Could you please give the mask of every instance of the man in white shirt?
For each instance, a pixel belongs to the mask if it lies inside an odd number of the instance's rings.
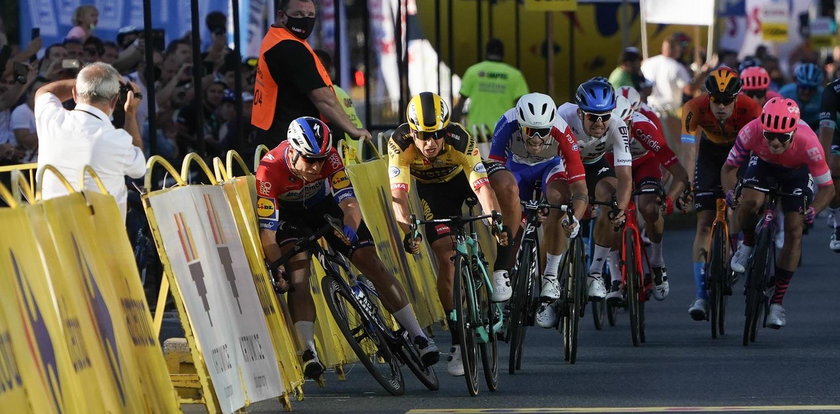
[[[40,171],[47,164],[55,166],[77,190],[84,165],[90,165],[102,180],[109,193],[115,197],[124,218],[126,213],[127,191],[124,177],[141,178],[145,173],[145,159],[142,149],[142,140],[136,118],[136,112],[142,97],[129,90],[125,106],[126,117],[124,129],[115,129],[110,120],[119,98],[121,82],[119,73],[107,63],[97,62],[84,67],[75,79],[64,80],[51,83],[39,88],[35,96],[35,114],[39,147],[38,167]],[[52,174],[46,173],[42,185],[43,200],[64,195],[68,192]],[[72,98],[77,103],[73,111],[64,110],[61,103]],[[84,190],[99,191],[93,181],[88,178],[84,184]]]
[[[683,45],[676,35],[663,40],[661,54],[644,60],[641,67],[644,77],[654,82],[652,92],[647,98],[647,102],[661,119],[663,126],[663,132],[669,146],[677,151],[680,161],[686,165],[686,160],[680,144],[681,128],[681,119],[678,111],[681,107],[683,94],[692,95],[697,89],[687,68],[677,60],[683,53]],[[691,143],[689,150],[693,148],[693,143]]]

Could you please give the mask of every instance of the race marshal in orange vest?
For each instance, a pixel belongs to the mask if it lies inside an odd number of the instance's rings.
[[[316,4],[311,0],[279,0],[277,18],[262,41],[257,68],[251,123],[258,131],[258,142],[272,148],[285,140],[288,127],[292,120],[302,116],[312,116],[328,122],[331,127],[345,131],[354,138],[368,137],[372,135],[365,129],[356,128],[341,107],[331,87],[332,83],[326,70],[306,40],[312,32],[316,19]],[[344,134],[332,134],[339,137]]]

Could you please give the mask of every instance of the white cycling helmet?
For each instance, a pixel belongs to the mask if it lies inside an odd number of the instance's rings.
[[[624,97],[624,96],[620,94],[616,96],[616,106],[612,112],[612,116],[620,119],[625,122],[629,120],[632,116],[634,112],[632,106],[631,101]]]
[[[520,126],[535,129],[542,129],[551,128],[554,124],[556,116],[556,107],[554,101],[550,96],[539,93],[529,93],[521,97],[518,101],[516,107],[516,118]]]
[[[327,125],[319,119],[312,117],[305,116],[298,118],[291,122],[287,132],[287,139],[292,147],[303,156],[307,158],[319,159],[327,157],[332,147],[331,131]]]
[[[631,86],[622,86],[617,89],[618,94],[626,98],[630,101],[631,107],[633,111],[638,111],[641,106],[641,96],[639,92],[635,88]]]

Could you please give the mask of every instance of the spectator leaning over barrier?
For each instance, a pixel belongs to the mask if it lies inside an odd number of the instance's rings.
[[[254,93],[252,124],[258,129],[259,141],[272,149],[286,139],[288,125],[295,119],[302,116],[319,117],[329,122],[335,138],[343,136],[338,130],[344,131],[354,138],[370,138],[371,134],[367,130],[355,127],[342,109],[331,87],[332,83],[328,73],[306,40],[311,33],[316,21],[316,4],[311,0],[279,0],[276,23],[270,27],[261,44]]]
[[[625,86],[630,86],[637,90],[641,89],[641,82],[643,78],[641,70],[642,54],[636,47],[628,47],[623,50],[618,67],[613,70],[609,77],[609,81],[615,89]]]
[[[136,112],[143,96],[135,95],[133,85],[121,84],[119,73],[111,66],[100,61],[84,67],[75,79],[53,82],[39,88],[35,96],[35,115],[39,148],[38,166],[39,172],[46,164],[55,166],[76,189],[80,188],[79,181],[84,165],[90,165],[102,181],[109,193],[115,197],[124,219],[126,212],[127,192],[124,177],[141,178],[145,172],[145,160],[142,149],[142,140],[136,119]],[[53,174],[45,173],[42,184],[42,198],[47,199],[64,195],[68,192]],[[109,120],[115,109],[120,95],[125,90],[128,97],[124,109],[126,113],[124,129],[116,129]],[[69,111],[62,108],[62,102],[72,98],[76,103],[75,109]],[[88,178],[84,184],[84,189],[98,191],[98,187]]]
[[[467,69],[462,80],[461,87],[452,115],[452,122],[458,122],[463,114],[466,100],[470,99],[469,111],[465,124],[467,130],[471,133],[473,125],[484,125],[491,134],[496,124],[505,112],[516,104],[518,99],[529,92],[528,86],[521,72],[517,69],[503,62],[504,52],[504,45],[499,39],[491,38],[486,45],[486,53],[487,59],[472,66]]]

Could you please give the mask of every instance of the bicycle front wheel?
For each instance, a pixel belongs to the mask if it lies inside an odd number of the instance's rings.
[[[569,267],[569,275],[567,283],[568,301],[568,309],[569,313],[568,318],[564,318],[564,336],[566,347],[566,360],[571,364],[575,364],[577,353],[580,321],[582,309],[584,305],[584,299],[587,294],[585,286],[586,272],[584,269],[584,262],[582,241],[578,238],[573,241],[572,247],[569,251],[570,262]]]
[[[716,225],[713,230],[712,243],[707,270],[709,291],[710,309],[710,320],[712,339],[724,334],[725,311],[726,305],[725,283],[727,283],[726,250],[727,236],[722,225]]]
[[[455,257],[455,271],[453,289],[456,322],[455,324],[460,343],[460,349],[465,375],[466,384],[470,395],[474,396],[478,394],[477,365],[476,327],[479,323],[476,319],[476,299],[472,288],[470,262],[460,254]]]
[[[507,329],[510,335],[509,362],[509,373],[514,374],[520,367],[524,345],[525,327],[527,323],[529,309],[532,299],[532,291],[533,283],[531,283],[532,271],[536,269],[531,243],[527,241],[522,244],[515,274],[513,294],[510,303],[510,316]]]
[[[767,298],[765,295],[765,290],[767,283],[767,274],[772,263],[769,263],[770,259],[770,249],[774,247],[768,229],[764,228],[756,235],[757,243],[753,251],[753,255],[748,264],[747,275],[745,319],[744,331],[742,342],[743,346],[748,346],[750,342],[754,342],[757,334],[758,326],[767,303]]]
[[[381,329],[385,326],[377,314],[366,310],[365,305],[358,300],[343,279],[328,274],[321,279],[321,287],[330,311],[340,330],[350,346],[361,362],[380,385],[393,395],[401,395],[405,392],[404,381],[397,358],[393,355],[385,334]],[[366,294],[362,293],[361,300],[367,301],[367,305],[374,306]]]
[[[477,301],[477,307],[479,318],[478,335],[477,341],[482,362],[482,366],[486,382],[490,391],[496,391],[498,387],[498,356],[497,339],[495,333],[495,326],[500,320],[500,312],[497,312],[497,305],[490,300],[490,287],[486,284],[489,279],[484,273],[474,274],[484,279],[474,284],[475,294]],[[473,260],[478,260],[474,256]],[[473,269],[478,269],[477,265]]]
[[[632,232],[627,231],[624,240],[625,258],[622,264],[625,269],[624,273],[626,276],[625,289],[627,308],[630,319],[631,340],[634,346],[639,346],[641,342],[640,329],[641,329],[640,310],[640,293],[641,289],[640,282],[640,271],[637,267],[635,252],[635,248],[637,241]]]

